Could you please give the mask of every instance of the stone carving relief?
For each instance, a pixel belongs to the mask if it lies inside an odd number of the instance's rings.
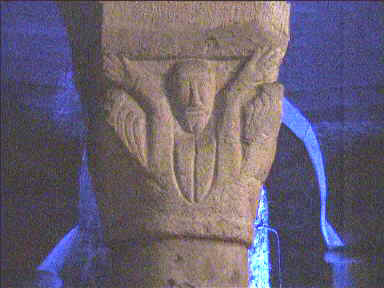
[[[224,62],[204,59],[186,59],[166,61],[160,64],[167,67],[165,73],[154,72],[149,68],[150,63],[143,60],[132,60],[122,55],[105,54],[105,74],[112,84],[108,91],[105,108],[108,112],[107,122],[111,125],[132,156],[156,179],[160,186],[178,191],[181,198],[191,204],[203,202],[209,194],[228,183],[229,179],[253,178],[262,184],[272,163],[276,139],[280,124],[282,85],[276,82],[278,70],[284,51],[278,48],[263,47],[257,49],[244,61],[240,62],[238,69],[224,84],[218,68]],[[270,165],[258,165],[263,155],[271,161]]]

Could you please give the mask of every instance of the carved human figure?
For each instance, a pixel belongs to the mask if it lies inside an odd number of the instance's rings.
[[[214,174],[216,150],[216,143],[214,127],[215,117],[211,117],[215,99],[216,89],[215,74],[210,66],[207,62],[200,60],[192,60],[183,62],[177,64],[173,74],[169,98],[173,108],[173,113],[179,125],[175,125],[174,138],[174,168],[176,177],[180,191],[187,201],[193,202],[197,202],[203,199],[205,195],[210,189]]]
[[[129,152],[165,187],[176,189],[188,203],[197,203],[204,200],[210,192],[236,179],[251,177],[260,185],[264,181],[273,159],[277,135],[280,124],[282,86],[277,83],[265,83],[278,68],[282,57],[280,49],[258,48],[246,62],[236,76],[219,94],[216,85],[216,75],[214,66],[210,61],[199,59],[182,60],[174,65],[167,80],[162,80],[159,75],[155,75],[146,70],[138,61],[132,61],[123,57],[110,56],[106,58],[107,74],[118,88],[111,89],[109,96],[113,103],[108,120],[127,147]]]

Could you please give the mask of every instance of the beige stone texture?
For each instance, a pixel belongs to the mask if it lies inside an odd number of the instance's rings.
[[[217,98],[213,102],[209,119],[204,128],[199,133],[189,133],[176,116],[178,111],[183,116],[187,112],[170,101],[173,97],[182,97],[171,93],[176,90],[170,87],[171,95],[165,95],[161,78],[146,69],[141,61],[129,62],[130,76],[133,80],[122,82],[123,88],[112,88],[106,99],[107,120],[101,118],[95,136],[96,150],[92,157],[92,166],[96,175],[95,184],[96,194],[104,223],[106,241],[118,241],[151,235],[194,235],[198,237],[233,240],[249,245],[252,238],[251,230],[257,206],[260,187],[267,175],[274,157],[277,137],[281,121],[281,100],[283,89],[279,83],[262,83],[258,69],[262,64],[260,53],[253,56],[241,69],[236,81],[221,93],[216,90],[207,92],[205,98]],[[130,83],[135,83],[134,91],[129,87]]]
[[[285,48],[289,38],[289,4],[284,1],[250,1],[246,2],[238,1],[113,1],[101,1],[103,5],[103,46],[107,51],[115,53],[122,52],[131,57],[138,58],[200,57],[208,58],[249,56],[256,46],[263,46],[268,44]]]
[[[289,5],[283,2],[103,2],[102,48],[105,91],[97,103],[102,103],[104,112],[96,116],[90,132],[90,170],[103,225],[105,242],[115,251],[113,258],[113,279],[115,287],[247,287],[247,247],[251,244],[253,223],[257,211],[260,189],[267,176],[273,161],[281,119],[282,85],[277,82],[279,67],[286,50],[289,37]],[[183,259],[183,264],[174,262],[174,257]]]
[[[134,243],[130,242],[122,247],[115,247],[113,252],[114,256],[113,270],[117,272],[114,276],[112,287],[129,287],[142,288],[153,287],[170,288],[211,287],[232,288],[236,287],[240,288],[244,288],[248,287],[248,278],[244,267],[247,267],[247,251],[244,247],[231,243],[192,239],[170,239],[163,241],[142,241]]]

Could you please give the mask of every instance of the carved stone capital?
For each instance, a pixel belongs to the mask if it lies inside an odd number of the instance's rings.
[[[91,138],[94,148],[90,154],[90,169],[103,224],[105,241],[116,251],[115,286],[129,278],[124,270],[134,253],[130,245],[139,245],[142,250],[136,258],[143,260],[155,276],[146,282],[143,270],[138,275],[138,282],[132,282],[134,287],[208,287],[241,287],[247,284],[246,278],[237,275],[246,272],[246,248],[251,244],[253,223],[257,208],[260,190],[273,162],[281,119],[281,100],[283,96],[283,86],[277,82],[279,67],[286,51],[289,38],[289,5],[284,2],[103,2],[102,48],[103,80],[105,91],[97,103],[102,103],[104,112],[92,125]],[[190,258],[185,266],[173,264],[171,249],[172,244],[183,259],[201,253],[197,259],[214,272],[195,275],[200,270]],[[219,261],[213,260],[212,250],[218,255],[227,248],[223,255],[233,277],[220,281]],[[149,250],[157,256],[148,263],[144,260]],[[196,270],[194,275],[187,274],[189,267]],[[240,271],[231,269],[241,262]],[[239,255],[233,258],[230,253]]]
[[[160,237],[169,235],[231,240],[249,245],[252,237],[250,230],[256,211],[260,187],[265,179],[273,159],[277,137],[281,121],[281,99],[283,95],[282,84],[268,83],[262,77],[265,65],[280,55],[274,49],[261,49],[244,61],[216,61],[200,59],[186,59],[169,61],[129,60],[128,58],[108,55],[105,59],[105,71],[111,85],[105,96],[106,119],[101,119],[99,126],[101,138],[97,140],[98,151],[94,154],[97,176],[94,180],[104,222],[107,240],[111,241],[138,238],[145,236]],[[117,210],[116,205],[123,205]],[[133,224],[130,219],[135,219]]]

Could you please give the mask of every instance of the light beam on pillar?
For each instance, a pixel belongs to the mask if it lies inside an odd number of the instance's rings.
[[[252,245],[248,252],[249,269],[250,279],[249,284],[250,288],[270,288],[270,266],[269,249],[268,230],[263,227],[268,225],[268,216],[269,218],[267,193],[263,185],[261,192],[257,215],[254,225],[254,237]]]

